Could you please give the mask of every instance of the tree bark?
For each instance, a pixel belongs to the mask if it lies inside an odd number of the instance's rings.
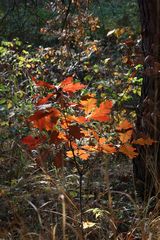
[[[138,0],[139,7],[140,11],[141,27],[142,31],[142,46],[144,54],[144,72],[140,103],[138,108],[137,115],[136,130],[137,138],[147,136],[155,140],[154,144],[150,146],[139,146],[137,147],[139,155],[133,162],[133,167],[135,180],[135,184],[137,191],[142,198],[145,199],[151,196],[156,195],[157,197],[160,190],[160,145],[159,147],[160,139],[160,0]]]

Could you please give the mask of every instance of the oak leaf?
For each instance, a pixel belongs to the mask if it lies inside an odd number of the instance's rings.
[[[87,160],[89,157],[91,155],[84,150],[82,149],[75,149],[73,154],[73,151],[67,151],[66,153],[67,157],[72,158],[75,156],[81,158],[83,160]]]
[[[135,148],[128,144],[126,144],[122,145],[119,149],[119,151],[126,155],[127,156],[131,159],[136,158],[134,157],[138,156],[138,153],[136,152],[136,148]]]
[[[119,131],[126,130],[133,128],[133,126],[127,119],[123,121],[117,126],[117,130]]]
[[[151,144],[155,143],[155,141],[149,137],[147,138],[140,138],[132,142],[133,144],[144,145],[153,145]]]
[[[54,162],[54,164],[56,168],[60,168],[64,166],[64,160],[63,151],[61,150],[57,153],[56,154],[53,160]]]
[[[54,96],[55,95],[51,93],[49,94],[45,97],[38,100],[37,105],[41,105],[47,103],[50,98]]]
[[[129,130],[124,133],[119,133],[119,138],[122,143],[125,143],[129,141],[130,140],[133,133],[133,130]]]
[[[36,86],[45,87],[49,89],[55,89],[55,86],[51,84],[40,80],[36,80],[35,77],[32,77],[32,81],[34,81],[36,85]]]
[[[81,128],[77,125],[71,125],[67,128],[69,128],[69,137],[74,137],[74,138],[79,140],[80,139],[85,135],[81,132]]]
[[[48,131],[53,130],[53,129],[57,122],[60,116],[61,115],[59,110],[55,108],[52,108],[47,111],[44,111],[40,110],[36,112],[31,116],[28,119],[29,122],[33,122],[33,126],[38,129],[43,130],[43,129]]]
[[[85,88],[86,87],[85,85],[78,82],[76,83],[73,82],[73,77],[69,77],[67,78],[63,81],[62,82],[60,85],[60,88],[62,88],[63,92],[73,93],[77,91]]]
[[[27,145],[30,150],[33,150],[34,149],[39,145],[44,142],[46,138],[44,137],[46,136],[41,137],[37,136],[39,137],[34,137],[30,135],[27,136],[23,138],[21,139],[23,140],[21,140],[23,144]]]
[[[80,101],[81,106],[82,104],[82,109],[84,110],[86,115],[90,114],[96,107],[97,101],[95,98],[88,98],[90,99]]]
[[[109,121],[110,119],[111,118],[107,115],[110,113],[112,106],[112,101],[108,100],[106,101],[101,103],[100,106],[95,109],[88,118],[89,120],[91,119],[101,122]]]

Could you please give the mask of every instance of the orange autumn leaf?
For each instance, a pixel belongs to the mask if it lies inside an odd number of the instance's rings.
[[[86,87],[85,85],[80,83],[81,82],[74,83],[73,81],[73,77],[69,77],[67,78],[63,81],[62,82],[60,85],[60,86],[64,92],[73,93],[77,91],[85,88]]]
[[[86,115],[90,114],[96,107],[97,101],[95,98],[88,98],[90,99],[80,101],[81,106],[82,104],[82,109],[84,110]]]
[[[97,146],[88,145],[84,145],[83,147],[82,145],[82,149],[92,152],[97,152]]]
[[[106,144],[106,140],[107,142],[106,138],[102,137],[104,138],[99,138],[98,145],[98,150],[104,152],[104,153],[108,153],[111,154],[116,152],[116,148],[112,145],[114,144]]]
[[[49,83],[39,80],[37,80],[33,77],[32,76],[32,81],[34,81],[36,85],[36,86],[45,87],[49,89],[54,89],[55,87],[55,86]]]
[[[52,93],[48,94],[46,97],[39,99],[39,102],[38,100],[37,105],[41,105],[47,103],[50,98],[53,97],[54,94],[50,94]]]
[[[135,148],[128,144],[123,144],[125,145],[122,145],[119,149],[120,152],[124,154],[131,159],[136,158],[134,157],[138,156],[138,153],[136,152],[136,148]]]
[[[70,116],[66,116],[66,121],[71,122],[76,122],[80,124],[82,124],[86,122],[87,121],[85,117],[83,116],[77,116],[79,117],[68,115]]]
[[[87,160],[89,157],[91,155],[84,150],[80,149],[75,149],[74,151],[74,155],[72,151],[67,151],[66,153],[67,157],[72,158],[75,156],[81,158],[83,160]]]
[[[111,154],[116,152],[117,151],[115,147],[114,148],[113,144],[103,144],[101,147],[101,149],[104,153]]]
[[[122,143],[124,143],[128,142],[131,138],[133,131],[134,130],[129,130],[124,133],[119,133],[119,138]]]
[[[155,143],[155,141],[149,137],[147,138],[140,138],[132,142],[133,144],[144,145],[153,145],[151,144]]]
[[[63,142],[67,142],[68,141],[66,136],[65,133],[57,131],[58,130],[54,130],[54,132],[53,130],[50,136],[50,141],[51,145],[52,143],[56,145],[57,145]]]
[[[92,119],[100,122],[104,122],[110,120],[109,116],[107,115],[110,113],[112,106],[112,101],[107,100],[107,101],[101,103],[100,106],[95,109],[88,118],[89,120]]]
[[[121,122],[117,127],[117,129],[118,131],[127,130],[134,127],[133,126],[128,120],[127,120],[125,120]]]
[[[89,130],[81,129],[81,133],[83,133],[83,135],[87,138],[91,136],[91,131]]]
[[[73,77],[71,76],[69,77],[68,77],[61,82],[60,87],[63,87],[69,84],[72,84],[73,82]]]
[[[53,130],[53,129],[57,122],[60,116],[61,115],[59,110],[55,108],[53,108],[49,109],[49,110],[45,112],[40,110],[36,112],[31,116],[28,119],[29,122],[33,122],[33,126],[38,129],[43,130],[43,129],[48,131]]]
[[[106,143],[106,138],[104,137],[100,138],[99,139],[99,144],[101,145]]]
[[[91,93],[89,93],[87,94],[82,96],[81,99],[83,101],[85,101],[91,98],[94,98],[95,100],[95,94]]]

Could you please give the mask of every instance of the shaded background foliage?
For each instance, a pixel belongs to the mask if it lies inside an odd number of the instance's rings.
[[[38,45],[54,46],[54,36],[47,39],[40,31],[41,28],[45,26],[46,22],[50,20],[55,18],[57,14],[54,7],[55,1],[33,0],[0,0],[0,35],[1,40],[4,39],[12,40],[13,38],[18,37],[23,41],[31,44]],[[107,1],[99,0],[96,0],[89,2],[89,13],[92,13],[100,19],[101,27],[97,34],[96,32],[96,37],[100,37],[105,35],[105,29],[110,29],[120,27],[130,27],[137,31],[139,30],[139,27],[137,13],[137,5],[136,0],[129,1],[125,0],[117,0],[119,1],[111,0]],[[67,7],[70,1],[56,1],[61,2]],[[63,19],[61,19],[62,23],[63,26]]]

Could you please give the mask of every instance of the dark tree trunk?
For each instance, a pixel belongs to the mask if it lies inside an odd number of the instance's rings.
[[[135,184],[137,191],[144,200],[150,196],[158,195],[160,188],[160,145],[159,147],[160,139],[160,0],[138,0],[140,12],[141,25],[142,29],[142,46],[145,58],[144,63],[144,75],[143,80],[141,100],[139,106],[137,116],[136,128],[137,132],[137,137],[149,136],[157,142],[151,146],[138,146],[139,156],[135,159],[133,163],[135,180]]]

